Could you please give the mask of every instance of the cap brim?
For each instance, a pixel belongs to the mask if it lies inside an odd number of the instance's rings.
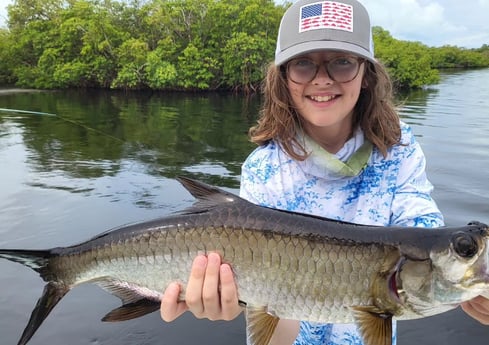
[[[275,57],[275,63],[277,66],[281,65],[287,61],[297,56],[302,55],[313,52],[323,50],[330,50],[343,52],[350,53],[363,57],[374,63],[377,62],[376,61],[372,54],[367,50],[357,45],[345,42],[337,41],[333,41],[324,40],[320,41],[311,41],[298,44],[294,46],[290,47],[279,53]]]

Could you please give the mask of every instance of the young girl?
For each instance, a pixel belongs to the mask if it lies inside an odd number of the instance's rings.
[[[431,196],[432,186],[425,175],[425,157],[409,127],[400,121],[392,102],[391,82],[384,68],[374,57],[369,16],[364,7],[355,0],[318,1],[314,0],[298,0],[286,11],[280,25],[275,60],[268,71],[264,87],[264,102],[258,124],[250,130],[251,139],[260,146],[245,160],[242,169],[240,196],[254,203],[274,208],[311,214],[360,224],[435,227],[443,225],[443,218]],[[161,314],[164,320],[171,321],[188,309],[200,318],[231,320],[241,313],[233,275],[230,266],[222,263],[218,254],[210,254],[195,259],[186,290],[185,302],[177,302],[180,289],[178,284],[171,284],[165,292],[162,302]],[[270,344],[362,344],[356,325],[334,324],[321,325],[289,320],[280,320]],[[489,301],[481,297],[464,305],[464,310],[482,323],[489,323]]]

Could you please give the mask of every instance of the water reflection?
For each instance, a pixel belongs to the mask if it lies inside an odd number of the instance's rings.
[[[428,115],[426,110],[428,104],[430,100],[434,98],[439,94],[439,90],[432,88],[425,88],[427,89],[414,90],[409,92],[405,92],[400,94],[396,96],[396,102],[398,106],[399,114],[403,120],[413,125],[423,125]]]
[[[412,94],[408,104],[404,106],[401,112],[407,122],[411,124],[415,133],[419,139],[427,157],[427,169],[430,179],[435,186],[435,198],[445,216],[447,223],[452,225],[465,223],[472,219],[486,220],[489,216],[489,176],[486,172],[489,165],[489,83],[484,82],[489,76],[489,69],[442,74],[442,82],[432,87],[435,92],[427,91]],[[405,115],[411,111],[411,103],[419,104],[419,100],[426,105],[420,107],[420,111],[417,120]]]
[[[29,186],[111,198],[115,203],[129,195],[139,207],[159,207],[157,192],[160,177],[172,178],[184,174],[215,184],[237,189],[241,163],[254,146],[248,141],[247,130],[254,122],[258,111],[259,97],[249,99],[227,94],[131,93],[91,91],[77,92],[65,91],[1,94],[0,107],[55,113],[56,117],[0,113],[0,150],[12,150],[11,155],[25,156],[23,169],[29,169],[29,178],[24,183]],[[449,180],[461,172],[450,163],[455,153],[475,170],[481,168],[488,148],[489,87],[480,81],[489,70],[442,74],[442,83],[423,90],[419,90],[397,96],[401,118],[412,126],[428,157],[430,174],[434,172],[436,185],[446,191],[453,188]],[[113,190],[119,184],[128,185],[126,192]],[[7,147],[10,137],[22,147]],[[467,191],[478,189],[464,185]],[[480,180],[481,176],[472,176],[474,180]],[[481,183],[485,185],[487,178],[483,177]]]
[[[241,162],[253,147],[246,135],[247,130],[254,120],[258,105],[258,99],[245,99],[231,95],[202,94],[198,95],[144,93],[130,94],[107,92],[49,92],[45,93],[3,95],[0,100],[1,107],[55,113],[56,117],[49,116],[0,114],[1,136],[13,135],[13,126],[25,146],[27,166],[36,176],[27,184],[38,187],[58,189],[78,193],[88,193],[95,190],[94,179],[118,177],[128,171],[155,176],[175,177],[180,174],[191,175],[209,182],[236,188]],[[76,179],[85,179],[90,182],[75,183]],[[137,205],[145,205],[144,200],[138,199]]]

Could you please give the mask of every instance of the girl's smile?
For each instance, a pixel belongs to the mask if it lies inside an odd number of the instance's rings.
[[[300,84],[288,78],[287,82],[293,104],[303,120],[303,125],[306,133],[320,143],[327,150],[334,153],[347,141],[353,132],[352,125],[353,110],[360,94],[364,72],[364,63],[360,64],[358,72],[354,78],[347,82],[337,82],[332,79],[326,69],[325,62],[342,56],[338,53],[324,52],[308,53],[302,57],[319,65],[317,72],[312,80],[306,83]],[[289,68],[287,73],[291,73]]]

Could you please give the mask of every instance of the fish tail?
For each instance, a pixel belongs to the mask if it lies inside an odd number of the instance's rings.
[[[24,330],[22,335],[17,345],[25,345],[29,341],[40,326],[60,300],[64,297],[69,290],[66,286],[57,284],[53,282],[49,282],[49,283],[45,285],[42,295],[39,299],[33,311],[32,312],[28,323]]]
[[[70,288],[62,283],[54,281],[55,275],[51,271],[49,265],[52,258],[57,255],[48,250],[0,250],[0,257],[18,263],[30,268],[39,273],[43,280],[48,282],[45,286],[43,292],[31,314],[29,321],[23,332],[22,336],[18,342],[18,345],[25,345],[29,341],[40,326],[60,300],[66,295]]]

